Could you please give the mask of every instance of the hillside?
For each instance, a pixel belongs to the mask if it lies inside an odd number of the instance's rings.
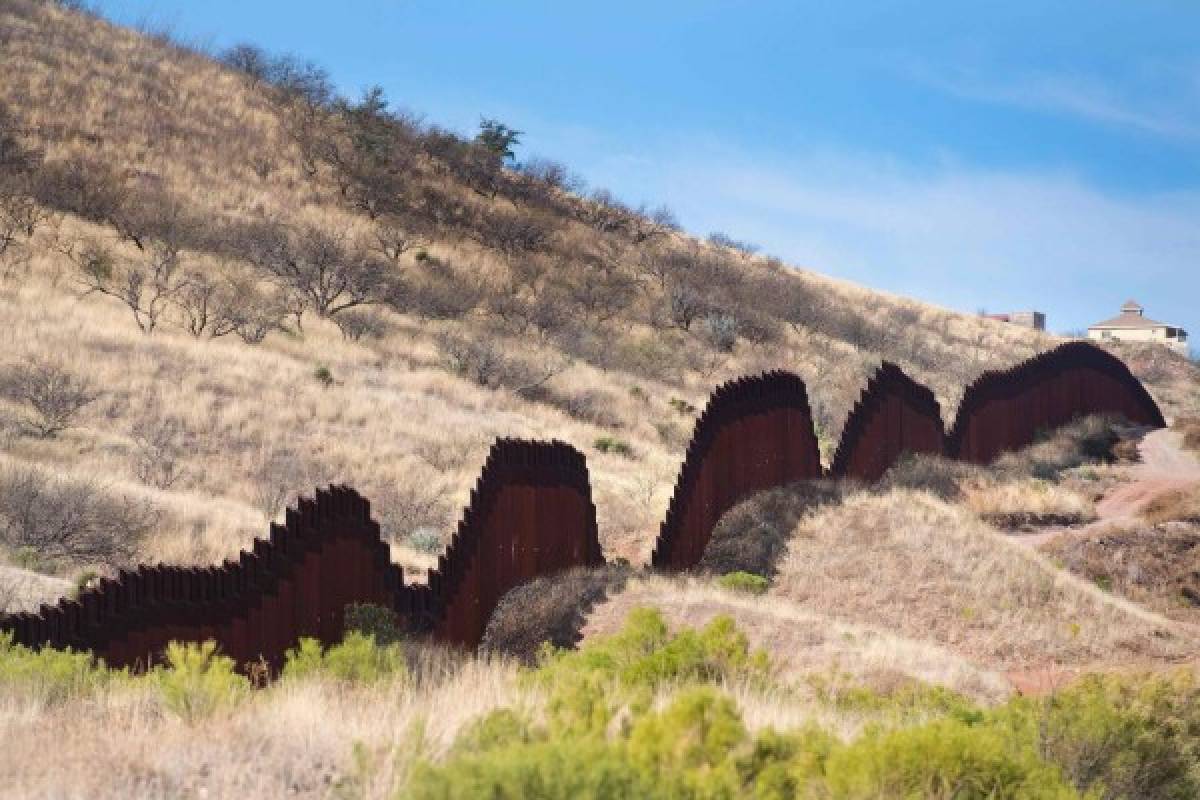
[[[1157,439],[1120,420],[1089,416],[985,467],[931,457],[905,458],[876,485],[817,480],[753,495],[724,515],[695,571],[676,577],[644,570],[698,414],[717,384],[774,368],[799,373],[807,386],[822,457],[828,463],[858,393],[885,359],[932,389],[948,422],[970,380],[1063,343],[1056,337],[848,284],[756,252],[729,234],[699,240],[680,230],[668,208],[630,208],[551,161],[523,154],[501,122],[462,137],[398,109],[379,93],[341,99],[319,66],[245,45],[213,56],[48,0],[5,0],[0,22],[0,610],[31,609],[133,563],[215,565],[263,535],[297,497],[324,483],[348,483],[369,499],[396,561],[419,583],[446,543],[496,437],[560,439],[585,452],[606,566],[544,576],[505,595],[478,653],[462,653],[410,637],[377,619],[326,652],[297,649],[274,682],[264,661],[239,672],[212,652],[177,651],[169,668],[133,677],[63,653],[26,651],[0,638],[0,792],[26,796],[471,797],[546,796],[932,797],[953,779],[992,797],[1188,797],[1200,788],[1200,692],[1192,669],[1198,651],[1200,496],[1190,480],[1148,481],[1147,441],[1194,474],[1200,367],[1156,346],[1115,347],[1179,430]]]
[[[808,380],[826,455],[866,378],[882,358],[892,360],[934,389],[949,412],[965,382],[984,369],[1015,362],[1054,342],[1050,337],[846,285],[763,257],[687,238],[674,229],[669,213],[628,210],[601,190],[587,194],[558,165],[534,159],[515,171],[477,145],[389,110],[376,97],[348,103],[332,99],[324,74],[301,61],[234,53],[240,71],[171,43],[35,0],[17,0],[2,9],[1,98],[15,143],[39,163],[27,179],[9,181],[44,210],[33,236],[14,235],[5,257],[5,350],[10,362],[55,362],[99,390],[71,428],[53,440],[21,437],[10,408],[5,459],[74,476],[150,503],[160,514],[144,558],[203,563],[234,553],[295,493],[318,483],[345,480],[371,497],[408,563],[427,563],[407,542],[431,553],[457,513],[491,439],[501,435],[564,439],[588,450],[607,553],[643,561],[697,408],[714,384],[733,376],[783,365]]]

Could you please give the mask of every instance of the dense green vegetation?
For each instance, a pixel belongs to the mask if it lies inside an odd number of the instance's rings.
[[[846,684],[846,676],[813,676],[806,687],[779,686],[766,653],[754,651],[729,617],[718,617],[703,628],[670,631],[658,611],[637,609],[617,634],[595,638],[577,650],[544,649],[537,667],[523,671],[521,680],[545,702],[522,709],[496,709],[462,730],[446,757],[419,759],[398,791],[403,798],[891,798],[1193,798],[1200,789],[1200,689],[1191,671],[1152,675],[1091,675],[1047,698],[1016,698],[990,709],[948,690],[914,682],[883,692]],[[57,705],[121,685],[159,694],[163,708],[190,722],[250,701],[252,683],[210,645],[171,645],[165,664],[143,675],[111,670],[82,654],[51,650],[31,651],[0,636],[0,692]],[[309,639],[289,653],[281,683],[321,678],[368,690],[389,678],[398,691],[408,676],[403,646],[354,629],[341,644],[326,648]],[[866,721],[853,737],[810,724],[795,730],[750,729],[737,703],[739,692],[808,692],[833,713]]]
[[[657,611],[635,610],[621,633],[589,642],[578,651],[548,651],[527,679],[545,688],[549,697],[543,718],[534,719],[506,709],[489,714],[463,733],[447,759],[419,766],[402,795],[413,798],[854,798],[1183,798],[1196,796],[1199,775],[1200,709],[1195,679],[1189,672],[1165,677],[1091,676],[1047,699],[1016,699],[996,708],[984,709],[945,689],[914,684],[883,695],[862,687],[830,694],[816,681],[817,697],[843,711],[861,712],[874,721],[848,742],[814,725],[797,731],[749,731],[728,688],[732,684],[766,685],[772,678],[766,654],[750,652],[745,638],[728,618],[718,618],[704,628],[670,634]]]

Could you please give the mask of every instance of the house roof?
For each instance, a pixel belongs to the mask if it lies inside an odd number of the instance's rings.
[[[1119,316],[1090,326],[1092,328],[1137,329],[1146,329],[1178,327],[1150,319],[1138,313],[1123,313]]]

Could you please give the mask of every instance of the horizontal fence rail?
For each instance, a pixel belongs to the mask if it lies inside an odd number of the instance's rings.
[[[213,640],[241,665],[261,661],[276,670],[301,636],[331,643],[342,638],[346,605],[369,602],[393,609],[407,628],[453,645],[477,647],[492,613],[507,591],[536,577],[603,562],[585,456],[566,443],[500,439],[493,446],[451,541],[424,584],[406,584],[401,568],[392,562],[366,499],[347,487],[331,487],[303,500],[236,560],[206,569],[142,565],[34,613],[0,615],[0,627],[19,644],[91,651],[113,666],[143,669],[160,661],[167,642]],[[850,413],[828,470],[822,468],[806,387],[797,375],[780,371],[734,380],[717,388],[698,419],[651,556],[652,568],[683,571],[698,564],[720,516],[751,493],[800,481],[831,477],[875,482],[905,454],[924,453],[984,464],[1033,442],[1041,434],[1088,414],[1119,414],[1142,426],[1165,427],[1163,415],[1146,389],[1117,357],[1086,342],[1071,342],[1004,371],[986,373],[967,388],[950,431],[946,433],[935,395],[888,362],[879,367]]]

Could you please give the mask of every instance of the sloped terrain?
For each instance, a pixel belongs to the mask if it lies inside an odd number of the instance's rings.
[[[320,72],[294,59],[272,77],[231,68],[171,43],[35,0],[17,0],[2,9],[1,98],[17,143],[41,159],[39,171],[20,185],[49,215],[31,237],[16,236],[6,255],[3,310],[6,360],[56,363],[100,389],[69,430],[52,441],[21,436],[21,408],[9,406],[5,452],[18,464],[38,464],[154,503],[161,515],[143,557],[201,564],[235,552],[293,495],[325,480],[349,481],[374,501],[402,559],[418,567],[444,537],[494,436],[559,437],[588,450],[608,553],[638,563],[644,560],[696,409],[714,385],[731,376],[779,366],[798,371],[815,386],[814,405],[826,454],[866,377],[882,357],[898,363],[952,407],[963,384],[982,369],[1015,362],[1054,341],[1029,331],[882,295],[678,234],[666,214],[634,213],[599,191],[589,200],[572,193],[539,161],[518,172],[488,160],[470,143],[370,104],[331,100]],[[266,231],[331,248],[386,286],[360,306],[330,313],[282,284],[261,251]],[[98,289],[85,257],[99,253],[115,277],[147,273],[167,257],[176,271],[152,334],[142,333],[147,316]],[[355,144],[364,130],[387,142],[368,164]],[[1168,376],[1177,383],[1190,367],[1171,365]]]
[[[383,644],[256,692],[212,658],[140,678],[97,677],[65,659],[39,673],[33,656],[0,646],[0,763],[6,790],[22,796],[395,796],[417,766],[460,756],[527,718],[543,724],[560,700],[502,654],[533,660],[541,642],[596,644],[623,629],[635,608],[655,607],[673,633],[732,619],[741,632],[717,643],[725,656],[748,644],[770,652],[769,681],[705,677],[750,731],[810,731],[815,723],[848,741],[872,722],[883,730],[1004,703],[1033,676],[1165,668],[1194,661],[1195,524],[1188,516],[1067,541],[1047,556],[983,521],[1001,516],[1087,519],[1129,476],[1085,452],[1093,432],[1108,444],[1110,423],[1092,420],[987,469],[918,458],[892,471],[876,489],[825,483],[760,495],[727,513],[695,576],[641,575],[698,411],[714,386],[733,376],[782,367],[808,383],[825,460],[867,376],[886,358],[933,390],[948,421],[968,381],[1058,344],[1057,338],[849,285],[739,248],[685,236],[665,209],[631,209],[552,164],[414,121],[378,95],[337,99],[319,67],[242,47],[216,58],[42,0],[7,0],[0,9],[0,608],[29,608],[131,562],[211,564],[244,548],[297,495],[325,482],[348,482],[370,499],[399,562],[432,567],[495,437],[561,438],[586,452],[606,558],[630,564],[541,580],[510,593],[484,643],[499,654],[463,655],[406,641],[402,668]],[[1173,421],[1200,414],[1200,372],[1187,360],[1154,347],[1117,348]],[[685,679],[613,709],[610,734],[694,688]],[[1158,731],[1141,716],[1085,743]],[[1170,743],[1200,715],[1174,717],[1155,707]],[[1198,708],[1191,683],[1180,677],[1166,695]],[[1115,786],[1147,785],[1116,756]],[[1117,704],[1105,695],[1081,719],[1103,721]],[[756,756],[789,750],[768,734]]]

